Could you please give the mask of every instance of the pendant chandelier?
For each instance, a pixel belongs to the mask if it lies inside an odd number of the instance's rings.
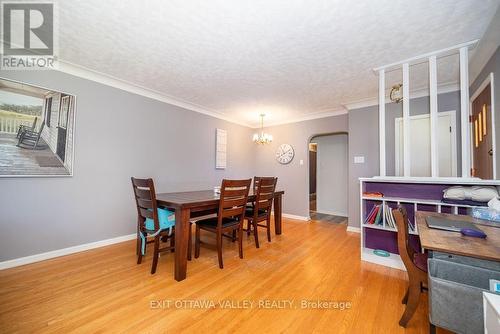
[[[265,133],[264,132],[263,122],[265,114],[262,114],[260,115],[261,119],[261,129],[260,133],[255,133],[253,136],[253,141],[258,144],[267,144],[271,143],[273,139],[272,135]]]

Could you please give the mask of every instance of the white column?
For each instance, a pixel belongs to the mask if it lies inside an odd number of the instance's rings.
[[[410,100],[409,93],[409,64],[404,62],[403,67],[403,144],[404,168],[404,177],[409,177],[410,175],[411,160],[410,159],[410,115],[409,104]]]
[[[460,50],[460,85],[461,107],[461,133],[462,171],[462,177],[470,177],[470,151],[469,120],[469,88],[468,65],[468,47],[462,47]]]
[[[386,163],[385,140],[385,72],[383,68],[379,72],[379,148],[380,170],[380,176],[386,176]]]
[[[430,114],[431,152],[431,177],[438,177],[439,175],[438,135],[438,116],[437,93],[437,71],[436,56],[430,56],[429,59],[429,84],[430,106]]]

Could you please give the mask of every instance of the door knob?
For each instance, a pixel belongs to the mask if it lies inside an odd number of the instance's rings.
[[[488,152],[488,153],[491,157],[493,155],[493,151],[491,148]]]

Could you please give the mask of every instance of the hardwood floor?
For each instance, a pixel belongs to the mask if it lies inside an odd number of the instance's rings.
[[[407,284],[405,272],[360,261],[359,234],[346,232],[346,223],[335,224],[318,221],[306,222],[284,219],[282,236],[273,235],[273,241],[268,243],[262,230],[261,248],[256,250],[252,237],[244,239],[244,260],[239,259],[237,243],[224,240],[224,270],[218,269],[216,252],[202,247],[200,258],[188,263],[188,278],[180,283],[173,280],[173,254],[167,253],[160,258],[157,273],[150,276],[151,248],[141,265],[136,265],[135,240],[12,269],[0,271],[0,332],[91,333],[107,332],[152,333],[168,332],[175,333],[208,331],[212,332],[271,333],[428,333],[427,310],[427,295],[423,293],[422,302],[406,330],[397,325],[404,308],[401,302]],[[302,300],[342,302],[350,303],[350,308],[339,309],[340,304],[329,304],[330,309],[301,308]],[[240,307],[254,305],[247,309],[226,308],[219,301],[228,301]],[[266,301],[277,308],[264,308]],[[202,239],[213,237],[209,234],[202,234]]]
[[[310,218],[313,220],[325,222],[336,223],[345,223],[346,219],[346,217],[338,216],[327,214],[320,213],[311,211],[310,214]]]

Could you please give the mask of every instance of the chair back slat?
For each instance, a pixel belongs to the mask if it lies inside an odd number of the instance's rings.
[[[224,205],[224,209],[230,209],[235,207],[239,207],[246,204],[247,203],[243,203],[244,199],[243,195],[239,198],[229,199],[225,200]]]
[[[139,228],[142,230],[145,228],[144,223],[147,218],[154,220],[154,226],[155,230],[159,230],[159,223],[157,209],[156,193],[153,180],[151,178],[145,179],[140,179],[132,177],[131,180],[134,192],[138,217]]]
[[[277,178],[273,177],[260,177],[259,180],[256,193],[255,209],[254,211],[257,215],[260,210],[270,211],[273,203],[275,188],[276,188]]]
[[[135,193],[136,197],[140,198],[145,199],[151,200],[151,193],[149,189],[134,188]]]
[[[414,264],[413,259],[415,251],[413,249],[409,244],[409,233],[408,218],[406,210],[404,206],[400,205],[399,204],[398,208],[391,210],[394,217],[397,229],[398,250],[401,258],[405,266],[408,271],[417,269]]]
[[[155,216],[152,210],[150,210],[143,208],[139,208],[140,214],[142,217],[152,219],[156,218],[153,216]]]
[[[221,187],[220,200],[218,216],[218,224],[221,228],[223,218],[230,217],[236,218],[242,221],[244,217],[245,207],[247,202],[251,183],[251,179],[241,180],[227,180],[223,179]]]
[[[140,207],[146,209],[153,209],[153,202],[151,200],[147,199],[137,198],[137,203],[139,206]]]
[[[225,197],[228,198],[240,198],[245,194],[246,188],[236,187],[234,188],[230,188],[226,189],[225,193]]]

